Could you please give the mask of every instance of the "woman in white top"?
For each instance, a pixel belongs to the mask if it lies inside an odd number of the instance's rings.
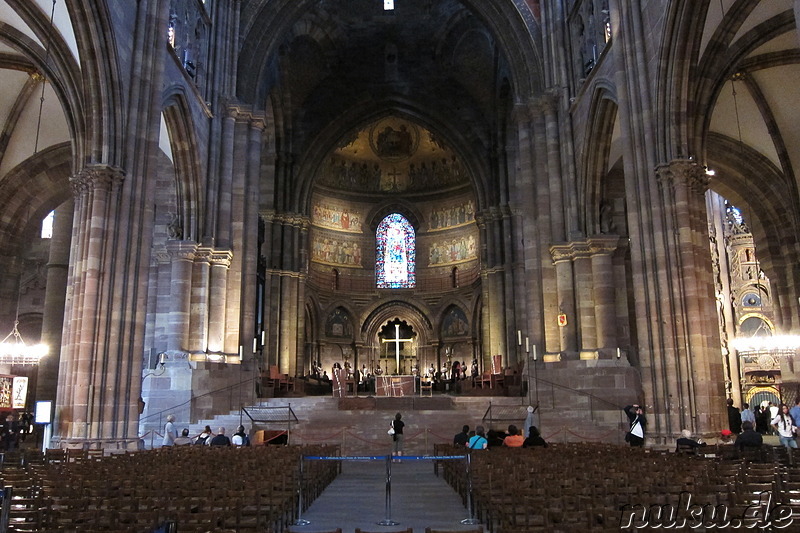
[[[778,433],[780,442],[782,445],[788,448],[799,448],[795,439],[795,433],[796,427],[794,421],[789,413],[789,407],[785,404],[781,404],[779,414],[772,419],[771,423]]]

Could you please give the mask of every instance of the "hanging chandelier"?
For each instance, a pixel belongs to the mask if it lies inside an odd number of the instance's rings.
[[[0,364],[34,365],[39,364],[41,358],[48,354],[48,346],[44,344],[26,345],[18,329],[19,320],[15,320],[12,331],[0,343]]]

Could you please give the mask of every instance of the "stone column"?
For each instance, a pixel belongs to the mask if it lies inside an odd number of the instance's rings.
[[[171,351],[184,351],[188,350],[192,280],[192,266],[197,248],[197,244],[189,241],[168,240],[166,245],[171,261],[170,292],[170,309],[168,317],[167,335],[168,339],[167,349]]]
[[[668,385],[678,390],[681,412],[676,414],[685,418],[678,421],[694,430],[709,430],[717,424],[716,417],[724,408],[723,370],[719,342],[719,330],[714,298],[708,229],[705,213],[705,194],[707,182],[704,169],[691,160],[675,160],[658,168],[658,182],[668,227],[671,228],[666,240],[673,267],[672,294],[666,295],[671,297],[673,305],[669,308],[674,325],[673,336],[674,353],[665,366],[666,373],[664,377]]]
[[[214,250],[210,258],[209,301],[208,340],[207,352],[223,353],[225,349],[225,317],[227,290],[227,277],[233,254],[230,250]]]
[[[576,359],[578,349],[577,344],[577,318],[574,304],[575,300],[573,280],[573,268],[572,263],[573,253],[571,244],[551,246],[550,250],[556,273],[557,305],[554,316],[545,316],[545,320],[552,320],[558,327],[559,344],[557,353],[550,352],[550,346],[547,352],[542,359],[547,362],[559,360],[563,357]],[[558,326],[558,314],[566,315],[566,325]]]
[[[42,326],[41,342],[49,347],[49,354],[40,361],[36,382],[36,400],[56,400],[59,363],[65,312],[69,257],[74,213],[74,200],[70,199],[55,209],[53,232],[50,242],[49,259],[47,267],[47,279]]]
[[[589,244],[585,242],[572,243],[573,255],[575,293],[577,301],[577,307],[576,311],[580,334],[580,359],[585,360],[598,359],[598,353],[594,292],[593,293],[592,263]]]
[[[557,96],[550,94],[541,99],[544,111],[547,148],[547,166],[549,181],[549,191],[550,203],[549,207],[551,226],[551,243],[558,243],[565,242],[566,236],[562,180],[559,126],[558,119]]]
[[[619,238],[615,236],[606,237],[596,236],[589,240],[589,245],[591,253],[591,263],[593,283],[594,309],[596,324],[597,349],[605,351],[609,351],[618,346],[616,331],[615,308],[615,279],[612,259],[612,255],[616,249]],[[611,352],[602,354],[607,358],[615,356]]]
[[[206,353],[208,346],[210,294],[211,260],[213,249],[206,247],[198,247],[195,252],[192,274],[192,285],[190,301],[190,332],[188,350],[192,353]]]

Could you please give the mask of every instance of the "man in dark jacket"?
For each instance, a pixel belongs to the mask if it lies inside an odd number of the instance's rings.
[[[763,443],[763,439],[762,435],[754,430],[752,422],[746,421],[742,425],[743,432],[738,435],[734,444],[739,450],[741,450],[747,447],[753,447],[751,448],[761,447]]]
[[[456,445],[466,446],[466,445],[469,440],[469,425],[464,425],[461,432],[455,435],[453,440],[453,444]]]
[[[231,442],[229,438],[225,434],[225,427],[220,427],[217,435],[213,437],[210,443],[211,446],[231,446]]]

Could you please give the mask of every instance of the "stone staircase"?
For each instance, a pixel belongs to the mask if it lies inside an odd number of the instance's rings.
[[[258,429],[277,430],[290,429],[290,443],[295,444],[339,444],[344,455],[384,455],[391,452],[392,439],[386,432],[396,412],[401,412],[405,425],[405,454],[431,454],[435,443],[449,442],[465,423],[473,430],[478,424],[490,429],[505,430],[511,423],[522,429],[525,425],[528,402],[527,397],[465,396],[452,396],[446,394],[429,397],[381,398],[366,396],[343,398],[319,397],[270,398],[244,410],[255,412],[262,408],[284,408],[273,411],[272,422],[253,421],[238,410],[218,415],[211,419],[201,420],[190,426],[191,435],[196,435],[208,424],[215,433],[219,427],[225,427],[228,435],[232,434],[241,421],[250,433]],[[539,425],[545,438],[552,442],[600,441],[621,443],[624,432],[620,425],[620,411],[616,409],[594,409],[590,412],[579,408],[564,409],[550,406],[541,408],[538,419],[534,417],[534,424]],[[289,407],[298,421],[285,422]]]

